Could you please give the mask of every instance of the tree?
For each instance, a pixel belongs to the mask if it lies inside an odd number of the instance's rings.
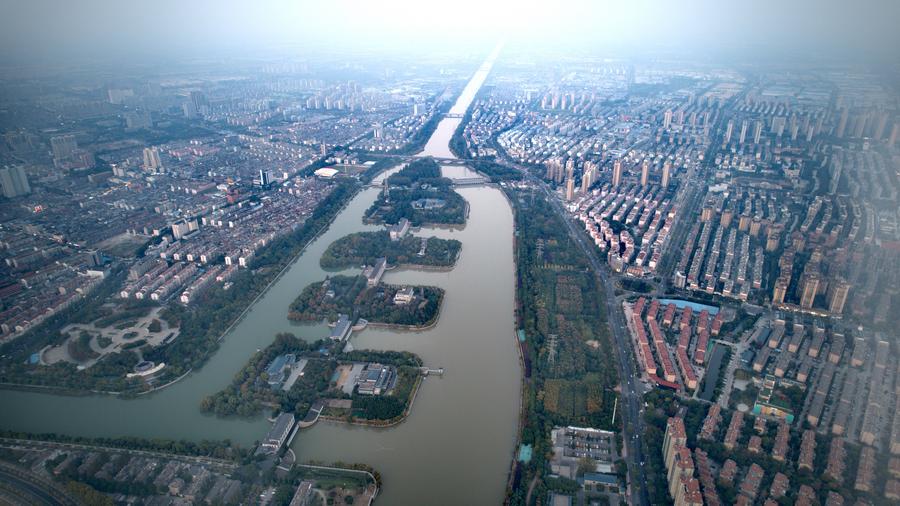
[[[596,472],[596,464],[594,460],[587,456],[581,457],[578,462],[578,474],[583,475],[586,473],[591,473]]]

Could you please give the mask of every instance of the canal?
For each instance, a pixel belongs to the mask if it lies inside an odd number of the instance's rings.
[[[301,460],[368,462],[383,474],[384,486],[379,502],[388,505],[439,504],[499,504],[502,500],[517,427],[521,375],[514,337],[514,273],[512,212],[503,194],[495,187],[477,186],[458,190],[471,206],[467,224],[460,228],[423,229],[416,234],[459,239],[463,245],[457,265],[449,272],[391,271],[384,277],[387,283],[428,284],[443,287],[446,292],[438,325],[424,332],[402,332],[371,328],[355,334],[352,343],[356,349],[408,350],[419,354],[428,366],[445,367],[445,376],[425,379],[409,418],[395,428],[375,429],[322,422],[297,435],[292,446]],[[224,338],[220,347],[203,368],[164,390],[131,401],[105,396],[76,397],[7,390],[0,391],[0,428],[33,432],[53,432],[87,436],[132,436],[195,440],[227,438],[248,446],[264,435],[270,424],[262,417],[221,419],[199,413],[201,398],[222,389],[254,353],[270,344],[277,332],[291,332],[310,341],[328,335],[324,325],[298,325],[287,320],[288,305],[305,286],[327,275],[319,266],[319,258],[330,243],[348,233],[379,228],[362,224],[363,215],[379,191],[371,187],[359,193],[326,231],[305,250]],[[441,121],[421,155],[451,157],[448,144],[461,118],[447,118]],[[469,82],[450,112],[463,115],[486,78],[497,53],[496,49]],[[449,178],[467,173],[454,168],[446,173]]]

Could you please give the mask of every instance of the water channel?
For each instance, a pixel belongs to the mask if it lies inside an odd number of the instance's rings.
[[[458,189],[470,206],[469,222],[462,228],[423,229],[416,234],[458,239],[464,244],[457,265],[449,272],[391,271],[385,277],[385,282],[436,285],[446,290],[438,325],[426,331],[413,333],[369,328],[351,337],[356,349],[408,350],[419,354],[428,366],[445,367],[445,376],[426,378],[407,421],[385,430],[322,422],[298,434],[292,445],[300,460],[360,462],[371,464],[383,474],[384,488],[378,502],[389,505],[500,504],[514,447],[519,402],[521,375],[514,336],[514,299],[513,214],[501,191],[488,185]],[[199,400],[225,387],[253,353],[271,343],[276,333],[286,331],[311,340],[328,335],[324,325],[295,325],[286,319],[289,304],[306,285],[325,278],[318,261],[329,243],[352,232],[379,228],[362,224],[363,213],[375,199],[378,189],[370,188],[359,193],[326,231],[306,249],[223,339],[221,346],[203,368],[164,390],[131,401],[105,396],[76,397],[7,390],[0,391],[0,424],[1,428],[33,432],[53,432],[87,436],[133,436],[196,440],[228,438],[247,446],[263,436],[270,425],[263,417],[222,419],[199,413]],[[421,154],[450,158],[448,144],[461,119],[453,117],[442,120]],[[496,50],[474,75],[450,112],[463,115],[487,76],[496,55]],[[448,168],[447,177],[464,177],[468,171]]]

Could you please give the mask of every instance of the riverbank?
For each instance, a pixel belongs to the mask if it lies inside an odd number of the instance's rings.
[[[521,338],[519,332],[523,327],[521,305],[522,301],[520,285],[517,275],[514,298],[515,302],[513,320],[516,331],[513,336],[516,346],[518,361],[520,369],[520,391],[519,412],[517,418],[517,427],[513,449],[511,456],[506,488],[506,496],[509,497],[515,485],[516,471],[519,462],[518,455],[518,450],[522,443],[522,436],[525,425],[525,420],[529,379],[525,353],[526,341],[527,337],[522,329]],[[490,183],[493,187],[497,188],[503,196],[513,215],[513,224],[517,223],[518,210],[507,192],[495,183]],[[510,238],[512,243],[513,256],[517,271],[520,262],[516,228],[514,225]]]
[[[509,496],[521,500],[549,485],[543,480],[550,443],[546,436],[554,426],[568,425],[620,431],[620,417],[613,417],[617,407],[619,379],[603,288],[599,278],[583,274],[590,265],[568,238],[568,231],[554,209],[549,197],[524,191],[510,190],[510,199],[515,205],[516,258],[517,262],[517,301],[520,331],[524,333],[520,346],[525,368],[518,444],[532,449],[530,458],[512,459],[512,478],[508,480]],[[545,350],[553,350],[555,360],[536,360]],[[543,394],[541,401],[537,401],[537,385]]]
[[[375,284],[365,276],[334,275],[320,282],[313,283],[304,288],[291,304],[287,315],[290,320],[301,322],[318,322],[326,319],[330,322],[338,320],[341,315],[351,315],[351,319],[362,318],[370,324],[396,325],[400,328],[405,327],[418,328],[425,327],[435,320],[443,300],[444,290],[434,286],[410,285],[399,285],[383,283]]]
[[[429,266],[418,264],[412,264],[408,263],[395,265],[386,269],[389,272],[409,271],[432,272],[449,272],[453,270],[456,264],[456,259],[454,259],[453,263],[445,266]]]
[[[195,371],[196,367],[190,367],[188,370],[160,385],[146,388],[147,383],[140,384],[134,388],[121,390],[81,389],[55,385],[26,384],[11,382],[0,383],[0,388],[13,390],[38,391],[51,394],[68,395],[104,395],[128,398],[145,395],[160,391],[178,383]],[[291,257],[279,271],[244,308],[225,330],[220,333],[214,341],[218,345],[236,326],[240,324],[251,309],[283,276],[305,252],[310,244],[314,243],[322,234],[328,230],[336,218],[342,213],[358,194],[363,187],[354,184],[352,191],[342,196],[343,200],[341,206],[331,212],[326,221]],[[209,350],[201,366],[205,364],[209,357],[217,351],[217,347]]]
[[[395,426],[406,420],[410,414],[420,387],[426,375],[420,373],[413,387],[412,392],[408,399],[407,406],[402,415],[390,420],[367,420],[357,419],[349,420],[344,417],[331,416],[327,415],[320,415],[317,419],[329,422],[329,423],[378,428],[387,428]]]
[[[513,323],[515,283],[514,260],[508,237],[513,231],[510,210],[504,198],[488,187],[462,187],[454,189],[469,202],[469,223],[451,232],[437,228],[432,235],[461,240],[466,250],[448,274],[410,270],[390,273],[386,278],[395,284],[439,286],[447,291],[438,324],[422,332],[410,334],[374,328],[359,333],[350,340],[355,348],[409,350],[428,363],[444,366],[449,374],[440,381],[421,381],[409,416],[389,430],[368,430],[341,423],[325,423],[299,432],[291,446],[300,462],[367,462],[378,468],[388,485],[378,496],[380,503],[401,506],[422,504],[424,497],[429,504],[497,505],[502,502],[520,402],[521,367],[508,339],[515,331]],[[206,367],[195,371],[185,380],[153,396],[127,401],[108,396],[77,398],[0,391],[4,427],[86,435],[132,435],[156,438],[229,439],[247,447],[266,434],[271,425],[261,416],[219,418],[203,414],[196,408],[199,400],[225,387],[257,351],[266,348],[277,333],[294,332],[302,339],[311,341],[321,336],[323,328],[296,325],[284,318],[288,305],[300,289],[329,275],[318,266],[319,256],[332,241],[353,232],[371,229],[360,222],[379,189],[366,187],[318,242],[314,243],[229,334]],[[437,130],[434,147],[444,140],[446,124]]]
[[[408,233],[402,237],[392,237],[388,229],[370,232],[359,232],[345,236],[330,244],[320,260],[320,266],[326,270],[341,270],[363,265],[374,265],[379,258],[385,258],[388,265],[408,264],[425,268],[432,267],[444,268],[452,266],[458,256],[462,245],[459,241],[434,237],[420,237]]]
[[[436,326],[438,323],[441,312],[440,304],[438,310],[431,320],[421,325],[407,325],[373,322],[367,319],[367,327],[388,330],[394,330],[410,332],[420,332],[428,330]]]
[[[389,330],[396,330],[412,332],[420,332],[428,330],[434,327],[438,324],[442,311],[443,293],[442,293],[438,303],[437,310],[431,320],[421,325],[406,325],[375,322],[366,319],[367,327],[384,329]]]
[[[228,333],[236,326],[241,323],[248,312],[263,296],[267,294],[270,288],[276,284],[282,277],[297,261],[306,251],[310,244],[314,243],[323,233],[329,229],[335,218],[343,212],[361,190],[361,187],[357,187],[355,191],[349,196],[339,210],[335,212],[327,224],[323,225],[310,240],[306,242],[303,246],[270,282],[265,287],[242,312],[236,320],[217,338],[216,342],[221,342]]]
[[[385,191],[380,193],[365,215],[369,223],[397,223],[406,218],[412,228],[429,224],[464,225],[466,221],[465,200],[452,187],[452,180],[442,176],[442,168],[432,157],[422,157],[416,159],[388,178]]]

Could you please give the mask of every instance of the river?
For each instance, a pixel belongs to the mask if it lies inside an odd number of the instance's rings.
[[[378,502],[389,505],[499,504],[502,500],[517,428],[521,375],[514,337],[514,273],[512,212],[502,192],[490,186],[460,188],[459,192],[470,204],[468,223],[462,228],[423,229],[416,234],[458,239],[464,244],[457,265],[449,272],[403,270],[386,273],[385,282],[437,285],[446,290],[439,324],[424,332],[403,332],[369,328],[351,338],[356,349],[408,350],[419,354],[428,366],[446,368],[444,377],[429,377],[423,382],[408,420],[390,429],[377,429],[322,422],[298,434],[292,446],[301,460],[368,462],[383,474],[384,487]],[[196,440],[227,438],[248,446],[264,435],[269,426],[264,417],[221,419],[199,413],[199,400],[225,387],[253,353],[271,343],[276,333],[288,331],[311,341],[329,334],[324,325],[297,325],[286,319],[289,304],[306,285],[325,277],[318,260],[331,242],[352,232],[379,228],[362,224],[363,213],[375,199],[378,189],[371,188],[361,191],[337,217],[327,231],[313,241],[225,337],[219,349],[203,368],[164,390],[131,401],[102,395],[77,397],[7,390],[0,391],[0,428],[34,432],[54,432],[87,436],[133,436]],[[450,158],[449,142],[461,118],[442,119],[421,155]],[[497,54],[496,49],[472,77],[450,113],[464,115],[488,74]],[[463,177],[469,172],[447,168],[447,177]]]

